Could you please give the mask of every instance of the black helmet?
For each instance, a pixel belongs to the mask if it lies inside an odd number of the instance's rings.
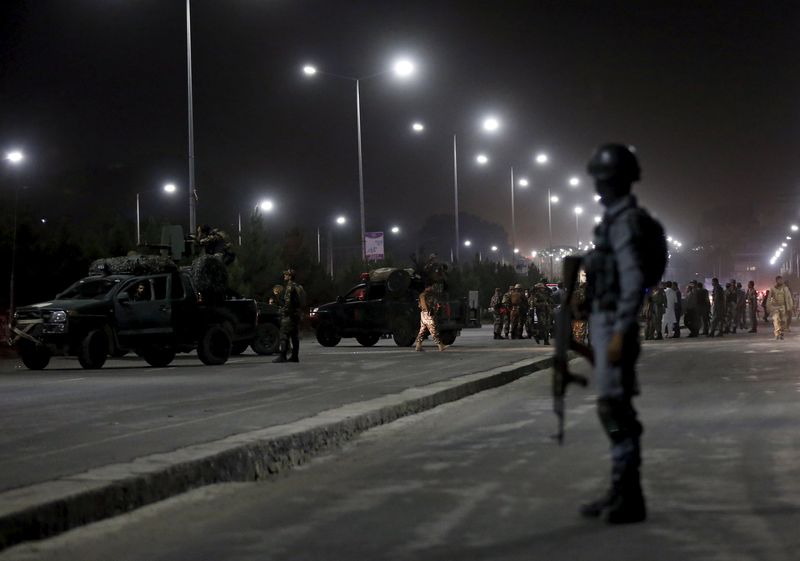
[[[587,165],[588,173],[597,180],[604,181],[615,179],[621,181],[632,183],[639,180],[641,171],[634,148],[626,145],[610,143],[600,146],[595,152]]]

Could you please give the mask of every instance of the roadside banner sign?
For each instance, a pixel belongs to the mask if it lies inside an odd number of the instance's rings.
[[[384,232],[365,232],[365,253],[368,261],[381,260],[384,258]]]

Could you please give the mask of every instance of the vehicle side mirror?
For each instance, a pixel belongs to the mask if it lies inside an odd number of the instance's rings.
[[[127,292],[122,292],[117,296],[117,300],[121,305],[126,306],[130,305],[131,298],[129,293]]]
[[[342,304],[345,303],[345,297],[343,296],[337,296],[336,301],[338,304]]]

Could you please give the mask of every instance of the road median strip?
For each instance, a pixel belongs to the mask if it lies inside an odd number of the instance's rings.
[[[50,481],[10,490],[0,493],[0,550],[25,541],[46,538],[80,526],[128,512],[140,507],[210,484],[261,480],[306,462],[316,455],[351,439],[370,428],[490,389],[507,384],[532,373],[551,368],[552,357],[524,360],[483,372],[469,374],[365,401],[341,406],[298,421],[234,435],[216,441],[184,447],[171,452],[148,455],[129,462],[105,466]]]

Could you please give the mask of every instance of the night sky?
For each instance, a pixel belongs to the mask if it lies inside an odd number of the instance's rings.
[[[525,251],[547,244],[546,187],[565,198],[553,211],[555,243],[575,243],[574,204],[585,206],[582,237],[588,237],[595,208],[584,169],[593,146],[610,140],[636,145],[643,166],[643,182],[636,187],[641,201],[662,219],[670,233],[691,243],[698,241],[700,218],[707,209],[755,206],[770,218],[741,223],[743,236],[762,241],[768,249],[800,210],[796,194],[800,181],[800,2],[684,1],[574,1],[484,2],[193,0],[192,23],[198,222],[228,225],[265,195],[277,204],[276,227],[325,225],[338,213],[346,214],[358,231],[358,194],[354,88],[352,83],[323,76],[306,79],[299,70],[308,61],[329,72],[360,77],[387,70],[397,55],[409,55],[418,65],[416,76],[404,83],[387,74],[361,83],[367,230],[386,230],[395,222],[411,233],[431,214],[453,212],[452,134],[459,135],[460,209],[510,227],[509,167],[532,180],[532,188],[517,191],[518,245]],[[81,216],[80,208],[112,210],[133,221],[135,192],[142,191],[143,213],[188,224],[186,33],[184,0],[6,0],[0,3],[0,148],[21,147],[29,157],[20,174],[37,192],[43,214]],[[480,131],[480,118],[489,112],[499,116],[503,129],[491,138]],[[553,161],[547,170],[536,169],[531,158],[537,150],[547,150]],[[169,201],[156,188],[171,179],[184,191]],[[480,168],[473,163],[478,150],[490,155],[490,165]],[[566,187],[567,178],[578,172],[584,181],[577,190]],[[410,133],[413,119],[426,123],[424,135]],[[64,184],[77,177],[82,187],[64,191]],[[729,210],[720,213],[720,222],[737,221]],[[498,240],[475,240],[487,246]]]

